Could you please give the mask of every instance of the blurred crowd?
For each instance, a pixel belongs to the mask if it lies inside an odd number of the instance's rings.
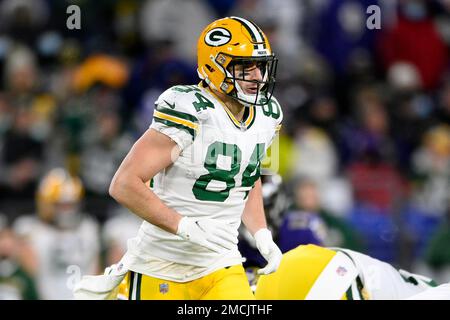
[[[444,281],[450,280],[450,0],[121,0],[0,0],[0,200],[0,298],[48,299],[70,298],[70,276],[98,272],[121,257],[128,238],[133,236],[140,224],[139,219],[116,203],[107,193],[113,175],[133,143],[151,124],[155,99],[166,89],[174,84],[196,84],[199,80],[196,73],[196,42],[201,30],[213,20],[223,16],[236,15],[251,19],[265,31],[279,60],[275,95],[283,107],[284,120],[279,139],[280,165],[278,174],[264,177],[264,199],[269,223],[281,249],[286,251],[304,242],[355,249],[400,267]],[[81,29],[69,30],[66,25],[68,5],[77,4],[81,10]],[[242,231],[241,251],[248,256],[247,263],[262,264],[261,257],[253,256],[251,239]],[[381,8],[380,29],[369,29],[366,22],[371,14],[365,11],[372,4]],[[69,266],[80,267],[71,273]]]

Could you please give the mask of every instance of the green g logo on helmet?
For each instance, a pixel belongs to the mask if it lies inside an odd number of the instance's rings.
[[[205,35],[205,43],[209,45],[214,47],[221,46],[228,43],[231,39],[231,32],[224,28],[215,28],[211,30]]]

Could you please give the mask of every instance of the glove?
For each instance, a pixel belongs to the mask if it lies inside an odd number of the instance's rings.
[[[282,252],[275,243],[272,238],[271,232],[266,228],[262,228],[255,233],[254,236],[256,243],[257,248],[261,254],[266,260],[269,263],[263,268],[258,270],[257,274],[264,274],[266,275],[275,272],[278,268],[281,262],[282,256]]]
[[[230,250],[236,246],[238,242],[238,231],[233,227],[231,225],[224,222],[206,218],[200,219],[198,218],[184,217],[180,220],[176,234],[186,240],[202,246],[219,253],[225,250]]]

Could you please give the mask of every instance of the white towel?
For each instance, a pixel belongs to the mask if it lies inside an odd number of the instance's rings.
[[[119,261],[119,263],[106,268],[104,274],[95,276],[89,275],[83,276],[81,280],[75,286],[73,292],[76,300],[113,300],[117,299],[118,287],[126,275],[129,270],[125,267],[123,263]]]

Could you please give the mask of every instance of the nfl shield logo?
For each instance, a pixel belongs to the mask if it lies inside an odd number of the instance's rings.
[[[169,291],[169,287],[168,283],[163,283],[159,285],[159,289],[160,293],[164,294],[168,292]]]
[[[339,266],[336,271],[336,273],[340,276],[344,276],[347,272],[346,268],[342,266]]]

